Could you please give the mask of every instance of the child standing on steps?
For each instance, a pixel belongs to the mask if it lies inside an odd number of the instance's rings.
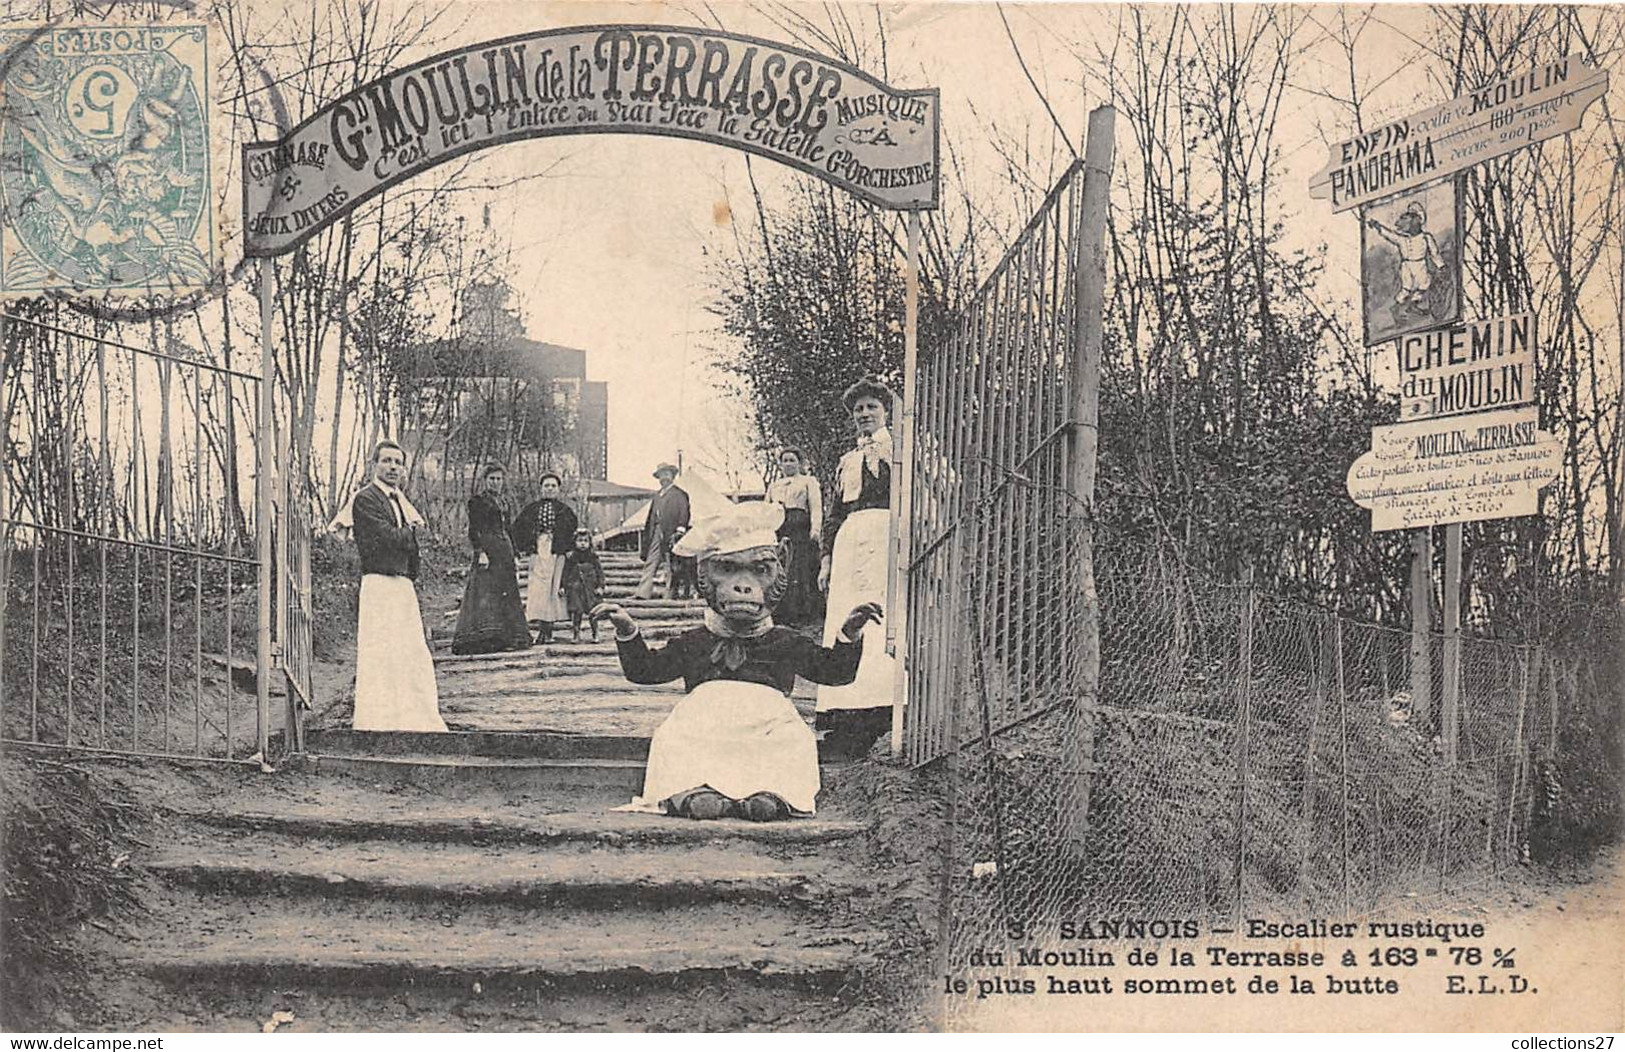
[[[590,618],[590,611],[601,602],[605,578],[599,558],[593,550],[591,532],[580,528],[575,534],[573,550],[565,557],[562,583],[574,641],[579,642],[582,618],[588,618],[593,642],[598,640],[597,619]]]

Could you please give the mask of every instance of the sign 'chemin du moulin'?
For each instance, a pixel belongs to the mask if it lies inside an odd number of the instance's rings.
[[[1396,362],[1400,379],[1400,419],[1404,421],[1519,405],[1535,400],[1534,351],[1537,344],[1535,316],[1529,311],[1485,320],[1473,320],[1438,329],[1409,334],[1396,340]]]
[[[701,140],[745,150],[805,170],[881,207],[896,209],[936,208],[938,200],[938,91],[898,91],[843,63],[772,42],[708,30],[638,25],[604,25],[535,32],[448,52],[381,78],[336,100],[279,141],[244,147],[244,217],[248,255],[269,256],[289,250],[372,195],[450,158],[499,143],[553,135],[594,133],[653,134]]]
[[[1607,91],[1608,71],[1586,65],[1581,56],[1573,55],[1498,80],[1423,112],[1333,145],[1328,165],[1310,180],[1311,196],[1331,199],[1335,211],[1343,211],[1457,172],[1578,128],[1586,108]]]

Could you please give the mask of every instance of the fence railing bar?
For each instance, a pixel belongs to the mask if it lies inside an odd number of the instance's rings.
[[[76,569],[75,547],[70,541],[65,546],[65,596],[67,660],[64,669],[65,725],[64,733],[66,743],[73,744],[75,648],[75,613]],[[65,480],[64,499],[65,521],[70,524],[75,523],[74,506],[74,466],[72,453],[73,447],[74,423],[77,412],[74,391],[75,362],[71,358],[72,346],[70,342],[70,358],[63,372],[66,394],[63,405],[63,421],[62,460]]]
[[[107,706],[108,598],[107,549],[105,540],[98,538],[99,628],[98,675],[98,745],[107,746]],[[96,363],[99,398],[98,460],[99,470],[98,487],[104,495],[112,492],[112,474],[108,439],[109,425],[105,346],[99,339],[96,343]],[[98,524],[103,534],[111,532],[111,503],[104,497],[99,506]]]
[[[128,756],[130,749],[109,749],[80,745],[71,746],[59,743],[35,741],[0,736],[0,741],[9,746],[15,746],[23,749],[59,752],[70,752],[77,755],[95,755]],[[257,768],[258,762],[249,758],[213,757],[204,755],[156,750],[143,750],[141,756],[157,759],[209,764],[229,764],[235,766],[251,765]]]
[[[194,368],[256,382],[260,380],[259,376],[238,371],[208,362],[183,358],[101,337],[93,337],[100,344],[151,358],[164,360]],[[85,338],[83,333],[53,324],[23,317],[8,312],[3,314],[7,321],[43,331],[81,339]]]
[[[160,400],[159,485],[160,511],[164,519],[165,547],[173,547],[174,531],[173,496],[175,474],[172,437],[172,397],[173,363],[161,360],[158,369],[160,381]],[[165,750],[169,749],[173,741],[172,726],[174,691],[173,624],[173,550],[163,553],[164,565],[164,684],[163,739]]]
[[[1035,535],[1028,502],[1019,499],[1017,490],[1011,489],[1014,578],[1006,590],[1011,591],[1014,676],[1012,699],[1018,709],[1025,704],[1025,693],[1033,672],[1030,660],[1032,597],[1030,577],[1029,544]],[[1035,355],[1038,345],[1036,296],[1038,284],[1039,239],[1044,228],[1041,221],[1029,239],[1029,246],[1023,257],[1024,285],[1021,335],[1015,350],[1018,357],[1015,449],[1024,448],[1034,424],[1033,409]]]
[[[1007,487],[1033,482],[1023,474],[1036,458],[1049,451],[1074,428],[1074,422],[1068,421],[1058,426],[1013,469],[1004,473],[998,482],[985,495],[976,500],[973,506],[956,514],[943,530],[920,548],[917,555],[910,563],[908,568],[911,573],[923,564],[924,560],[958,528],[968,515],[977,514],[976,509],[987,506],[991,501],[1000,498]],[[1064,489],[1057,487],[1042,487],[1052,490],[1058,498],[1065,498]]]
[[[198,557],[207,561],[253,566],[258,565],[254,560],[222,554],[204,549],[169,545],[158,542],[100,536],[80,530],[13,520],[2,520],[0,524],[12,528],[20,528],[134,549],[141,549],[156,553]]]
[[[193,751],[199,754],[202,750],[203,705],[202,674],[203,577],[201,559],[193,557],[194,709],[194,734]],[[195,400],[192,413],[194,426],[193,439],[193,506],[200,515],[204,506],[202,482],[204,471],[202,424],[203,380],[201,374],[194,374]]]
[[[1027,239],[1030,232],[1050,208],[1054,207],[1061,195],[1070,191],[1074,180],[1082,170],[1083,162],[1081,158],[1074,161],[1062,175],[1017,236],[1003,254],[987,280],[974,296],[970,309],[976,309],[980,304],[981,299],[993,281],[1011,266],[1011,260]]]

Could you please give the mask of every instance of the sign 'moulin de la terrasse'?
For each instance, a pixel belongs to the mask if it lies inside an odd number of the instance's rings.
[[[1345,484],[1352,499],[1372,511],[1372,530],[1381,531],[1531,515],[1537,511],[1539,489],[1557,477],[1562,465],[1562,445],[1552,434],[1538,429],[1538,409],[1529,405],[1436,420],[1416,420],[1373,429],[1372,448],[1350,467]]]
[[[442,54],[385,76],[337,99],[277,142],[250,144],[244,148],[244,215],[247,254],[260,257],[288,251],[374,194],[446,160],[498,143],[555,135],[602,133],[650,134],[701,140],[755,153],[813,174],[881,207],[897,210],[937,207],[939,92],[894,89],[853,67],[793,47],[717,31],[641,25],[606,25],[533,32]]]
[[[1331,198],[1334,211],[1343,211],[1435,180],[1578,128],[1586,108],[1607,91],[1608,71],[1585,64],[1581,55],[1572,55],[1493,82],[1428,110],[1332,145],[1328,165],[1310,180],[1310,193],[1316,198]]]
[[[1400,380],[1400,421],[1407,421],[1515,406],[1532,402],[1535,396],[1534,350],[1536,346],[1536,325],[1533,313],[1524,312],[1482,320],[1472,320],[1402,336],[1395,341],[1397,369]]]

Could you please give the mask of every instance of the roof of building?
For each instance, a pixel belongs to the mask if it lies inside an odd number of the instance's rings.
[[[434,363],[424,375],[496,377],[538,380],[585,379],[585,350],[518,337],[512,337],[489,343],[472,339],[438,340],[422,346]]]
[[[655,488],[629,486],[604,480],[588,480],[588,499],[609,501],[621,499],[647,498],[653,494]]]

